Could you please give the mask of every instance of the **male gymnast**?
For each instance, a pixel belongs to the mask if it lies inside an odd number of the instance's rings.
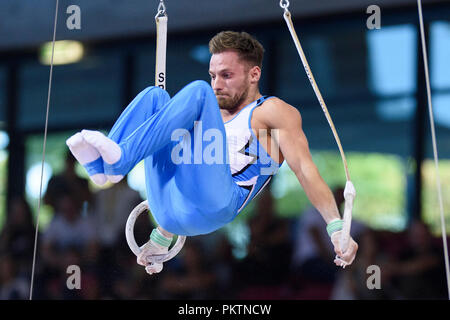
[[[210,233],[222,227],[234,219],[251,200],[264,188],[285,160],[298,179],[311,203],[319,211],[325,222],[336,254],[347,264],[352,264],[359,246],[351,237],[347,251],[342,252],[339,242],[342,222],[333,194],[322,178],[311,157],[307,139],[302,129],[302,119],[298,110],[277,97],[262,96],[259,89],[264,48],[255,38],[244,32],[223,31],[217,34],[208,42],[211,55],[209,70],[212,84],[202,81],[193,81],[171,98],[166,91],[158,87],[149,87],[138,94],[122,113],[107,136],[97,131],[83,130],[69,138],[66,143],[77,160],[84,166],[94,183],[101,185],[109,181],[116,184],[139,162],[144,159],[147,197],[150,210],[158,225],[154,230],[137,259],[137,264],[144,265],[148,274],[159,273],[163,269],[162,263],[147,263],[147,257],[167,253],[174,234],[190,236]],[[210,161],[203,160],[200,155],[210,155]],[[334,264],[342,265],[337,258]]]

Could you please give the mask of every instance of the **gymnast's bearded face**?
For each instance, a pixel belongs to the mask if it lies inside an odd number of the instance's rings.
[[[220,109],[232,110],[237,108],[243,104],[247,98],[250,90],[253,83],[251,79],[251,69],[248,63],[241,59],[236,51],[227,50],[221,53],[213,54],[210,61],[210,66],[209,73],[211,77],[211,84],[217,99]]]

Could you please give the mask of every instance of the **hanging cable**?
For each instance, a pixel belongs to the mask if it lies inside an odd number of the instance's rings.
[[[49,78],[47,98],[46,113],[45,127],[44,131],[43,150],[43,155],[42,160],[40,180],[40,184],[37,213],[35,234],[33,255],[32,266],[31,279],[29,296],[29,300],[32,300],[34,279],[36,262],[36,258],[38,238],[39,224],[40,211],[42,199],[42,190],[43,178],[45,159],[46,146],[48,126],[48,122],[50,105],[50,101],[52,86],[53,68],[54,52],[56,35],[56,31],[58,14],[59,0],[56,0],[56,4],[54,20],[54,24],[52,44],[52,49]]]
[[[344,167],[346,178],[346,183],[344,191],[345,204],[343,218],[343,226],[340,241],[340,246],[343,253],[347,250],[349,245],[352,214],[354,199],[356,195],[356,191],[352,182],[351,181],[345,154],[342,147],[338,134],[319,89],[311,70],[303,50],[296,32],[291,18],[291,14],[288,8],[290,4],[288,0],[280,0],[280,6],[284,11],[283,15],[302,62],[308,78],[311,84],[332,131],[340,152],[340,153]],[[343,268],[347,265],[343,260],[338,257],[336,258],[340,261]]]
[[[421,0],[417,0],[420,29],[424,67],[425,73],[426,86],[428,102],[428,108],[429,112],[431,133],[432,139],[433,151],[436,173],[436,179],[440,212],[440,220],[442,236],[445,261],[446,276],[447,282],[448,298],[450,301],[450,279],[449,258],[447,246],[447,237],[445,220],[444,213],[441,182],[440,180],[439,165],[434,119],[432,103],[430,79],[429,76],[428,61],[423,17]]]

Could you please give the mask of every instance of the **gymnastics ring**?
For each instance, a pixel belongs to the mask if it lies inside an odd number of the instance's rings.
[[[133,253],[137,256],[141,253],[142,248],[137,245],[134,235],[134,227],[137,217],[141,214],[149,209],[147,199],[135,207],[130,214],[127,220],[126,224],[125,233],[127,242],[129,247]],[[186,240],[186,236],[178,236],[177,240],[174,246],[171,248],[167,254],[150,256],[146,259],[150,263],[162,263],[167,261],[173,258],[179,253],[183,246]]]

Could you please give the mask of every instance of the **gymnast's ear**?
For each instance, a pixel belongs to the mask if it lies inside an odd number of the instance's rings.
[[[251,83],[258,83],[260,79],[261,75],[261,68],[258,66],[254,66],[250,68],[249,73]]]

